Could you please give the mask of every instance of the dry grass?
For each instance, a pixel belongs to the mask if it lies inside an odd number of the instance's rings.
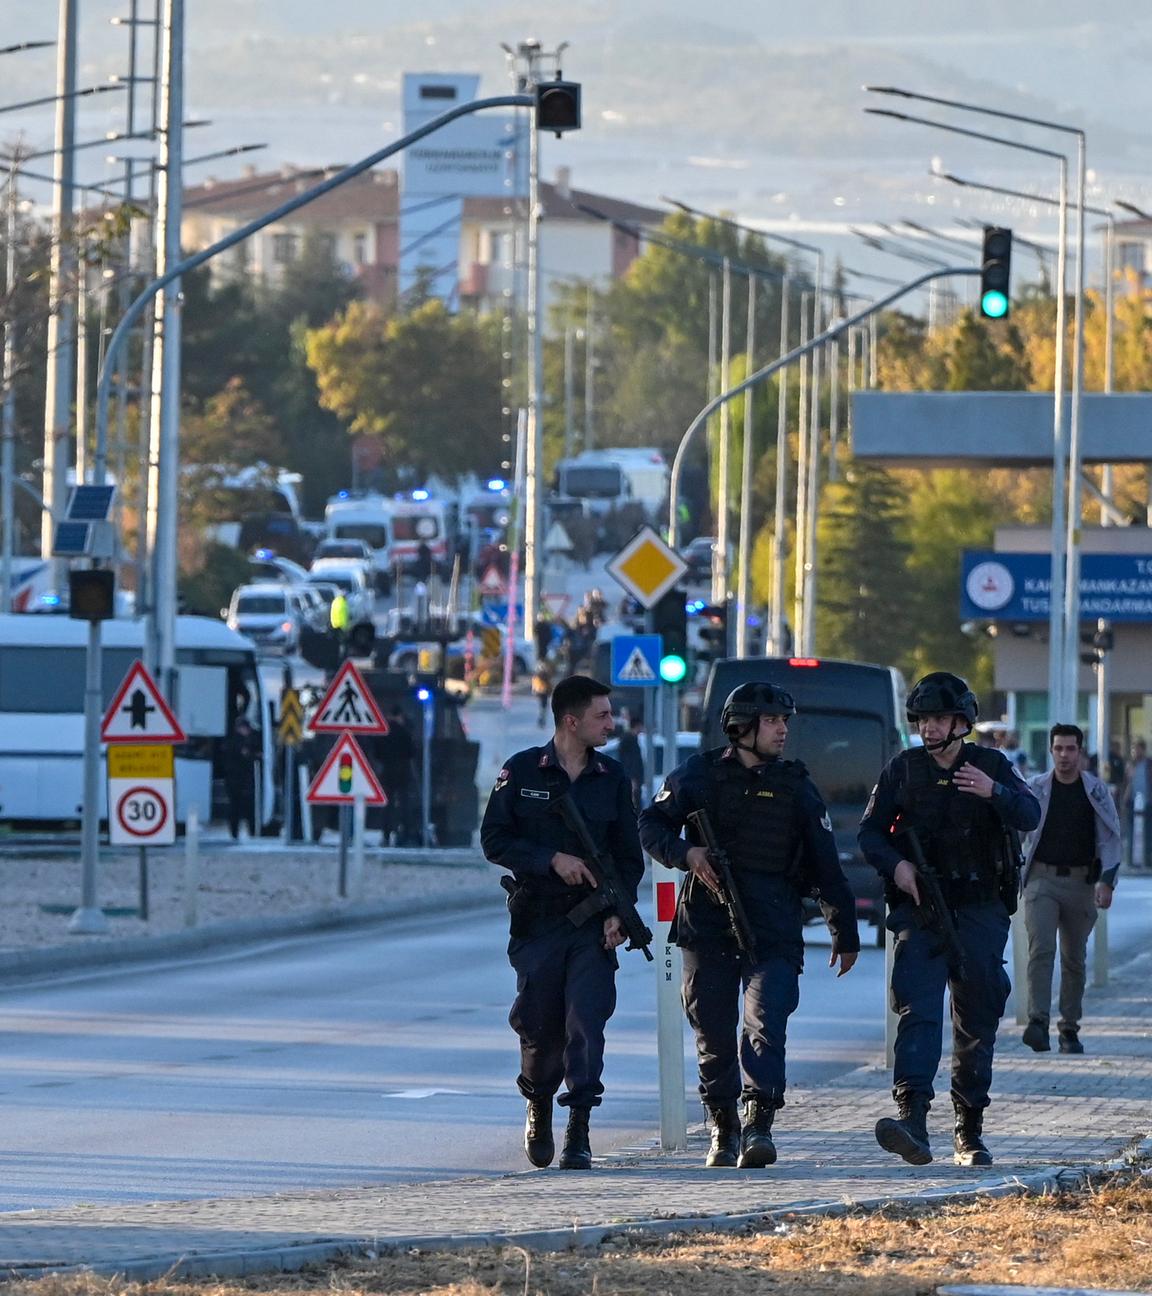
[[[276,1275],[224,1283],[169,1281],[135,1284],[93,1277],[53,1278],[5,1286],[6,1296],[239,1296],[243,1293],[292,1294],[321,1291],[392,1296],[742,1296],[774,1292],[794,1296],[925,1296],[946,1282],[988,1282],[1152,1290],[1152,1181],[1133,1172],[1099,1181],[1086,1190],[1039,1198],[1013,1198],[928,1210],[905,1206],[833,1219],[793,1219],[741,1234],[687,1234],[668,1239],[620,1238],[590,1250],[536,1255],[512,1246],[448,1253],[415,1251],[336,1264],[293,1275]]]

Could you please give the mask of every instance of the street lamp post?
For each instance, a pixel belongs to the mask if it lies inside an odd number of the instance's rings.
[[[952,124],[884,109],[866,108],[865,112],[972,138],[1055,160],[1059,166],[1059,252],[1057,283],[1054,383],[1053,476],[1052,497],[1050,611],[1049,616],[1049,712],[1056,717],[1063,713],[1065,673],[1064,597],[1068,554],[1065,520],[1065,477],[1068,448],[1065,431],[1064,384],[1066,332],[1067,196],[1067,157],[1061,152],[960,127]]]
[[[1077,257],[1070,433],[1064,549],[1067,569],[1063,589],[1063,673],[1057,695],[1069,720],[1075,722],[1078,711],[1079,648],[1080,488],[1082,437],[1085,299],[1086,134],[1083,129],[1062,123],[954,100],[911,92],[895,87],[865,87],[875,92],[924,102],[1075,136],[1077,151]],[[1060,290],[1063,295],[1066,286],[1060,278]]]

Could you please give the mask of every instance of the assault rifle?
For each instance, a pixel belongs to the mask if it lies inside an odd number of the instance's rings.
[[[649,947],[653,940],[653,934],[644,923],[621,882],[614,862],[609,855],[597,846],[579,809],[568,794],[553,803],[553,809],[579,841],[585,862],[596,879],[597,888],[593,894],[569,911],[567,917],[577,927],[594,914],[614,912],[623,925],[628,938],[627,950],[640,949],[648,962],[654,959]]]
[[[719,878],[720,888],[717,898],[725,911],[742,960],[751,965],[757,961],[755,940],[734,879],[730,860],[727,853],[719,843],[706,810],[698,810],[687,815],[688,822],[695,828],[708,852],[709,861]]]
[[[915,865],[921,900],[917,910],[917,919],[923,927],[939,937],[950,971],[960,980],[967,979],[965,957],[951,910],[945,900],[938,876],[927,862],[916,830],[909,826],[902,826],[896,836],[906,845],[910,860]]]

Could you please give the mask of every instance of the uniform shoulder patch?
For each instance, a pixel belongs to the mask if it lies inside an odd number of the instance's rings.
[[[672,796],[672,790],[665,784],[657,793],[654,798],[654,803],[660,803],[668,799]]]
[[[832,825],[829,812],[826,809],[820,821],[822,829],[830,833],[832,832]]]
[[[510,770],[506,767],[499,770],[494,786],[494,791],[500,791],[506,786],[510,778]]]

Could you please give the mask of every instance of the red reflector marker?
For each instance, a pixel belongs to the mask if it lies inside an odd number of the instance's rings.
[[[820,664],[819,659],[811,658],[790,658],[788,664],[793,667],[802,668],[817,668]]]
[[[656,886],[657,896],[657,921],[662,922],[671,922],[675,915],[676,903],[676,884],[672,882],[657,882]]]

